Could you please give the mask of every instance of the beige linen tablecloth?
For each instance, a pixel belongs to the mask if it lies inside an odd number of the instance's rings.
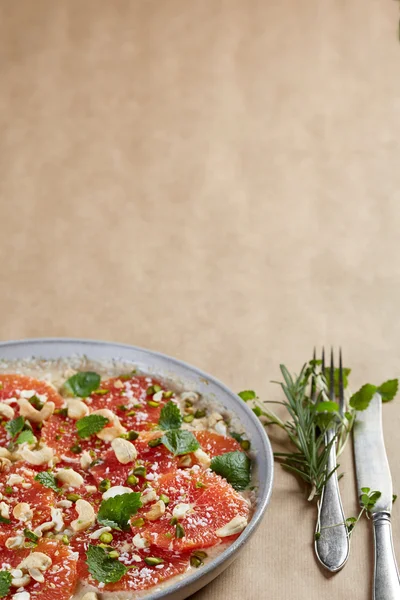
[[[268,382],[277,377],[280,361],[297,370],[316,344],[343,345],[346,364],[353,368],[353,385],[400,375],[400,165],[400,45],[397,39],[398,3],[391,0],[280,0],[167,0],[105,1],[3,0],[0,5],[0,160],[1,340],[39,336],[74,336],[127,342],[168,353],[206,369],[234,389],[255,388],[262,398],[278,398],[278,390]],[[370,598],[372,549],[369,525],[365,521],[355,533],[348,567],[331,579],[324,576],[314,561],[312,542],[315,512],[294,480],[277,467],[273,497],[264,522],[235,565],[194,598],[220,600]],[[384,409],[384,425],[396,492],[400,490],[399,434],[400,404],[400,399]],[[344,503],[348,516],[357,512],[350,448],[342,462]],[[400,512],[394,507],[395,544],[400,558]]]

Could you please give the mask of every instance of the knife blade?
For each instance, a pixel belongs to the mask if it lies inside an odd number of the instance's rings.
[[[374,528],[375,561],[373,595],[373,600],[400,600],[400,579],[393,547],[391,523],[392,499],[392,480],[384,442],[382,419],[382,400],[380,394],[375,394],[366,410],[358,412],[353,430],[354,450],[356,466],[357,485],[359,496],[363,493],[361,488],[368,488],[372,491],[380,491],[381,495],[370,512],[372,516]]]

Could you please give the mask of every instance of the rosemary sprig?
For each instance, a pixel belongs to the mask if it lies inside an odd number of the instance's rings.
[[[336,469],[328,471],[328,463],[331,446],[336,443],[337,457],[342,453],[348,441],[358,410],[365,410],[376,391],[380,393],[384,401],[389,401],[397,394],[398,380],[391,380],[378,387],[368,383],[352,396],[346,391],[346,408],[343,415],[340,414],[338,403],[330,401],[327,392],[329,385],[329,376],[321,374],[320,361],[312,360],[303,366],[298,376],[292,376],[284,365],[280,365],[283,381],[278,382],[284,394],[284,401],[260,401],[255,392],[248,390],[238,394],[245,401],[251,403],[254,413],[261,419],[265,426],[275,425],[287,434],[287,452],[274,452],[275,459],[280,462],[283,468],[302,480],[308,488],[308,501],[320,496],[326,483]],[[285,421],[268,408],[269,404],[284,405],[289,418]],[[324,438],[328,430],[334,428],[335,435],[328,445]],[[344,369],[344,383],[346,388],[350,369]],[[335,371],[335,388],[337,383],[338,371]],[[312,381],[314,386],[312,391]]]

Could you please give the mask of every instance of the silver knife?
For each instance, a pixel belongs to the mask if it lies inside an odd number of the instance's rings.
[[[375,559],[373,594],[373,600],[400,600],[400,579],[394,551],[392,537],[391,516],[393,496],[392,482],[389,465],[385,449],[382,424],[382,402],[380,394],[375,394],[366,410],[358,412],[354,427],[354,445],[358,494],[362,494],[361,488],[368,488],[372,491],[380,491],[381,495],[372,509],[371,513],[374,529]]]

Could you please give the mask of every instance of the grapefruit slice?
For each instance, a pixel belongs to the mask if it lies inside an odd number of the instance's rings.
[[[189,555],[184,553],[172,552],[158,548],[148,548],[141,550],[136,549],[132,544],[132,533],[113,531],[113,539],[108,546],[119,553],[121,562],[128,568],[128,572],[118,582],[106,584],[101,591],[134,591],[147,589],[187,570],[189,566]],[[79,554],[78,565],[78,578],[96,587],[100,583],[91,577],[86,562],[86,552],[89,544],[98,544],[95,540],[89,539],[87,534],[83,533],[78,535],[71,541],[71,548]],[[156,558],[162,561],[157,565],[146,564],[149,558]]]
[[[140,462],[140,466],[144,467],[146,471],[146,476],[138,475],[138,484],[132,487],[135,491],[141,488],[146,481],[151,484],[164,474],[175,472],[178,465],[179,459],[173,456],[165,446],[161,445],[154,447],[148,445],[149,441],[161,436],[163,432],[157,431],[152,432],[141,432],[138,438],[133,442],[138,454],[137,458]],[[89,469],[97,483],[105,479],[109,479],[112,485],[124,485],[128,477],[133,471],[135,467],[135,463],[121,464],[117,459],[113,451],[109,450],[101,459],[100,463]]]
[[[4,546],[4,544],[8,537],[22,534],[27,525],[15,519],[12,513],[15,505],[21,502],[28,503],[33,510],[33,518],[29,525],[29,529],[34,529],[41,524],[51,520],[51,506],[55,505],[56,499],[55,493],[50,489],[45,487],[33,479],[37,473],[26,466],[22,466],[21,463],[15,463],[8,472],[2,473],[0,477],[0,492],[3,496],[3,501],[10,505],[10,511],[10,523],[1,523],[0,528],[0,547]],[[22,482],[16,479],[17,477],[22,478]],[[13,479],[18,482],[12,484]]]
[[[132,527],[134,534],[139,533],[152,545],[161,548],[179,551],[185,551],[212,546],[222,542],[216,531],[226,525],[235,517],[249,517],[249,504],[226,480],[209,470],[203,472],[197,466],[190,470],[179,470],[174,474],[167,474],[158,481],[157,492],[166,496],[170,499],[165,512],[158,520],[152,522],[147,520],[145,515],[150,506],[142,508],[139,515],[145,519],[145,524],[142,528]],[[183,529],[184,537],[177,537],[177,524],[173,519],[173,510],[179,504],[190,505],[190,509],[178,522]],[[232,541],[237,535],[224,537],[222,541]]]
[[[199,431],[197,432],[193,432],[195,436],[200,444],[202,449],[212,458],[225,453],[235,451],[242,451],[240,444],[236,440],[231,437],[221,435],[215,432],[205,431]]]
[[[19,407],[17,400],[22,396],[26,395],[37,396],[42,402],[47,401],[53,401],[57,409],[62,407],[64,403],[63,399],[53,387],[47,382],[30,377],[17,374],[0,374],[0,402],[5,401],[14,409],[16,418],[19,414]],[[6,419],[0,421],[0,447],[8,445],[9,437],[4,427]],[[36,425],[32,424],[34,431],[38,431]]]
[[[43,442],[48,446],[54,449],[57,457],[71,461],[71,467],[74,462],[79,465],[80,454],[85,451],[90,451],[94,459],[110,447],[103,441],[94,436],[86,439],[82,439],[78,436],[76,426],[76,421],[69,418],[58,415],[54,415],[45,422],[41,432]]]
[[[115,377],[102,382],[100,387],[101,393],[92,393],[90,400],[89,405],[92,410],[107,408],[113,411],[119,418],[124,427],[129,431],[136,431],[149,430],[158,422],[162,406],[167,401],[164,397],[159,400],[154,399],[154,395],[159,391],[163,389],[160,383],[156,380],[149,377],[141,376],[133,376],[128,379]]]
[[[10,565],[12,568],[16,568],[20,562],[32,552],[40,552],[51,558],[52,563],[48,570],[44,572],[44,582],[40,583],[33,580],[24,587],[24,590],[30,594],[30,600],[69,600],[72,595],[77,583],[77,559],[68,547],[57,541],[43,538],[39,541],[37,546],[33,549],[13,550],[2,549],[1,560],[2,564]],[[15,588],[11,588],[11,592],[6,596],[6,600],[12,599],[15,592]]]

